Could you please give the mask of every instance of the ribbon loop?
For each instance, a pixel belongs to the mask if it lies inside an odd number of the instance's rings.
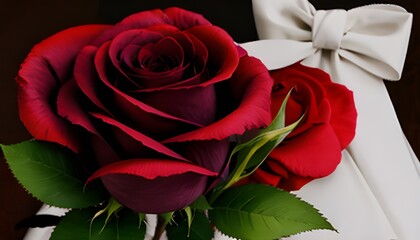
[[[412,14],[399,6],[386,4],[375,4],[356,8],[346,11],[341,9],[331,10],[317,10],[306,0],[253,0],[253,8],[258,35],[260,39],[277,39],[290,40],[302,43],[311,43],[312,47],[319,53],[312,56],[312,51],[307,50],[306,45],[302,45],[310,54],[304,57],[311,61],[319,58],[319,54],[325,56],[323,49],[328,51],[335,55],[330,57],[344,59],[372,74],[385,80],[396,80],[400,78],[410,35],[412,19]]]
[[[327,49],[332,50],[338,50],[341,46],[341,41],[343,37],[344,33],[347,16],[347,11],[343,10],[330,10],[328,11],[320,10],[315,13],[313,21],[312,32],[312,36],[313,46],[317,48]]]

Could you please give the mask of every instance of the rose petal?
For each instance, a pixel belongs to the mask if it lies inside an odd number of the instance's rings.
[[[91,25],[72,28],[60,32],[47,39],[35,46],[22,65],[17,78],[18,88],[18,96],[19,114],[22,121],[33,137],[40,140],[53,141],[68,147],[74,151],[78,151],[78,142],[76,134],[74,130],[69,123],[56,114],[55,109],[55,99],[61,84],[71,78],[71,72],[73,68],[74,59],[82,47],[87,44],[101,32],[110,27],[103,25]]]
[[[277,183],[272,184],[267,182],[267,183],[280,188],[284,190],[289,191],[298,190],[307,183],[313,180],[315,178],[309,177],[303,177],[287,171],[278,161],[272,161],[268,160],[266,162],[271,172],[275,173],[274,174],[270,174],[270,177],[272,175],[279,176],[278,181]],[[260,173],[265,171],[261,169],[259,169],[254,173]],[[254,174],[257,175],[259,174]]]
[[[194,141],[185,143],[185,154],[186,158],[197,164],[210,170],[216,172],[220,173],[225,165],[227,161],[229,148],[230,144],[229,143],[229,138],[221,141]]]
[[[147,136],[139,132],[138,132],[131,128],[109,117],[99,113],[91,113],[91,115],[105,122],[106,123],[118,128],[130,136],[134,139],[140,142],[144,145],[158,152],[179,160],[188,161],[183,157],[177,153],[168,148],[162,144]]]
[[[195,26],[204,25],[211,25],[211,23],[202,16],[202,15],[176,7],[172,7],[164,10],[164,14],[166,15],[166,20],[168,24],[173,25],[182,30],[191,28]]]
[[[315,179],[316,178],[310,177],[304,177],[297,175],[294,174],[290,172],[287,179],[283,178],[279,183],[277,187],[287,191],[295,191],[300,189],[305,185]]]
[[[97,48],[92,46],[87,46],[82,49],[76,60],[75,65],[74,74],[75,80],[79,87],[82,91],[95,105],[109,114],[112,115],[108,109],[104,106],[104,101],[101,96],[111,95],[111,91],[99,80],[98,75],[95,71],[94,60],[95,55],[97,51]]]
[[[160,33],[154,32],[144,29],[132,29],[134,30],[129,30],[122,33],[116,36],[112,41],[110,45],[109,52],[109,56],[115,68],[117,68],[121,74],[125,76],[134,86],[139,85],[125,73],[121,66],[121,59],[120,55],[125,48],[130,44],[134,44],[138,46],[143,46],[150,43],[158,42],[164,36]]]
[[[107,175],[118,174],[127,174],[142,177],[146,179],[151,180],[155,179],[159,177],[167,177],[171,176],[185,173],[190,172],[205,176],[217,176],[218,173],[190,163],[182,161],[178,161],[169,159],[132,159],[130,160],[125,160],[110,164],[101,168],[89,177],[87,183],[97,178],[100,178]]]
[[[145,92],[134,95],[134,96],[138,95],[140,100],[146,104],[160,110],[161,111],[169,114],[195,123],[204,126],[208,125],[214,122],[216,117],[216,110],[217,110],[215,89],[213,85],[206,87],[199,87],[187,89],[182,89],[174,91],[169,90],[165,90],[149,93]]]
[[[330,123],[334,130],[340,142],[342,149],[348,146],[353,139],[355,135],[356,124],[357,120],[357,112],[355,106],[352,92],[342,85],[334,84],[325,87],[327,94],[329,99],[333,99],[333,101],[330,101],[331,112],[331,116]]]
[[[300,176],[317,178],[326,176],[330,174],[334,171],[341,159],[341,147],[332,127],[327,124],[314,126],[310,130],[288,141],[274,149],[269,156],[269,161],[277,161],[288,170],[288,171]]]
[[[273,81],[269,75],[265,66],[258,59],[250,57],[243,57],[237,69],[232,77],[229,81],[233,90],[243,93],[240,105],[231,113],[222,119],[206,127],[165,140],[164,142],[180,142],[194,140],[212,140],[210,139],[221,140],[235,134],[241,134],[247,130],[268,125],[271,121],[270,104],[270,98]]]
[[[64,82],[71,78],[73,69],[72,66],[74,63],[75,58],[81,49],[101,33],[113,27],[110,25],[85,25],[67,29],[56,34],[44,40],[33,48],[19,71],[19,75],[23,78],[30,78],[36,76],[52,75],[57,81]],[[37,64],[35,72],[30,66],[34,64]]]
[[[201,83],[207,80],[204,75],[206,68],[208,57],[208,51],[203,43],[193,35],[185,33],[171,34],[171,37],[175,38],[182,46],[186,57],[185,58],[190,60],[186,66],[187,68],[184,73],[185,75],[185,80],[179,81],[174,83],[159,87],[155,88],[147,88],[138,90],[132,92],[154,92],[163,90],[168,89],[172,90],[185,89],[192,87],[195,87]]]
[[[101,177],[105,186],[114,198],[125,206],[137,212],[148,213],[160,213],[178,210],[190,204],[205,191],[208,176],[217,176],[217,173],[213,172],[201,167],[189,163],[163,159],[134,159],[119,162],[103,167],[93,174],[88,180],[89,182],[96,178]]]
[[[98,131],[96,123],[91,120],[86,108],[89,103],[88,101],[77,86],[76,82],[72,79],[64,84],[58,95],[57,108],[58,114],[72,123],[81,126],[92,134],[85,134],[82,139],[80,138],[77,140],[85,145],[90,145],[90,147],[82,147],[80,154],[84,155],[86,160],[94,159],[97,161],[92,168],[96,168],[98,163],[101,165],[105,165],[120,159],[120,158],[111,146],[109,145]]]
[[[237,48],[229,34],[226,33],[223,29],[213,26],[199,26],[188,29],[185,32],[189,33],[200,40],[206,47],[208,51],[208,55],[207,70],[209,69],[210,79],[206,81],[201,84],[203,86],[207,86],[230,78],[237,67],[239,63],[239,57],[238,53]]]
[[[194,126],[200,126],[195,123],[187,120],[176,117],[158,110],[139,101],[126,94],[115,87],[109,82],[107,75],[107,71],[110,71],[107,68],[107,54],[109,50],[110,44],[109,42],[100,47],[97,52],[95,56],[95,65],[100,79],[102,83],[103,83],[110,89],[114,92],[115,100],[117,103],[130,104],[143,111],[149,113],[168,119],[185,123],[190,124]],[[137,118],[140,116],[138,115],[135,117]]]
[[[182,174],[174,175],[167,177],[160,177],[153,180],[148,180],[144,178],[132,175],[118,174],[109,175],[102,177],[102,181],[107,189],[116,200],[136,212],[155,214],[157,214],[179,210],[187,206],[196,200],[199,196],[203,194],[206,188],[208,177],[198,174],[190,172]]]
[[[184,62],[184,53],[183,48],[173,37],[165,37],[155,44],[148,44],[139,51],[138,60],[140,66],[137,70],[137,72],[141,85],[147,88],[153,88],[165,86],[171,84],[176,83],[182,80],[182,77],[187,66],[183,66]]]
[[[144,29],[154,25],[166,24],[164,14],[161,9],[154,9],[156,10],[145,11],[133,14],[125,18],[120,22],[115,25],[109,30],[105,31],[92,42],[92,45],[98,47],[110,40],[114,38],[119,34],[128,30],[133,29]]]
[[[89,118],[86,111],[83,107],[86,103],[87,100],[78,87],[74,79],[72,79],[64,84],[60,90],[57,99],[57,110],[59,115],[68,120],[72,123],[81,126],[88,131],[93,134],[99,136],[99,134],[96,128]]]

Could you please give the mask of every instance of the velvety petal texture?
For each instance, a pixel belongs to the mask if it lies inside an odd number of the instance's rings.
[[[352,92],[344,86],[332,82],[328,74],[319,69],[306,67],[298,63],[282,69],[275,70],[270,73],[274,80],[271,109],[274,118],[289,90],[294,89],[286,107],[286,124],[292,123],[305,114],[304,119],[294,131],[276,148],[270,154],[265,162],[246,182],[259,182],[268,184],[288,190],[297,190],[307,183],[314,179],[327,176],[333,172],[341,160],[341,151],[350,143],[354,136],[357,116]]]
[[[78,136],[73,127],[61,118],[55,111],[55,105],[57,96],[61,86],[67,81],[71,79],[74,61],[77,55],[81,49],[95,38],[101,32],[111,27],[103,25],[90,25],[71,28],[58,33],[43,41],[34,47],[22,65],[17,77],[18,91],[18,100],[19,114],[22,121],[29,132],[37,139],[59,143],[75,151],[78,151]]]
[[[113,26],[87,26],[70,29],[51,37],[35,48],[24,63],[18,77],[20,115],[25,125],[35,138],[55,142],[68,147],[77,153],[85,163],[89,181],[102,181],[111,195],[123,205],[136,211],[146,213],[160,213],[182,209],[212,188],[226,173],[231,137],[269,124],[271,117],[270,101],[273,81],[264,65],[258,60],[247,55],[224,30],[212,25],[201,15],[177,8],[136,13]]]

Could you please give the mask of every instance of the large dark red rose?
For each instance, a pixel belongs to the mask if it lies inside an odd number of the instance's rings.
[[[279,146],[272,151],[264,163],[247,181],[265,183],[288,190],[297,190],[307,183],[314,179],[324,177],[330,174],[335,170],[341,159],[341,152],[351,141],[355,135],[356,119],[357,115],[352,92],[342,85],[333,83],[328,74],[319,69],[306,67],[298,63],[288,67],[270,72],[274,80],[271,109],[274,117],[290,89],[294,89],[286,105],[286,125],[296,122],[305,112],[305,117],[301,123]]]
[[[209,189],[225,168],[229,147],[229,136],[243,133],[249,129],[262,127],[270,122],[270,96],[273,83],[264,65],[258,60],[249,56],[237,46],[226,32],[210,23],[200,15],[177,8],[169,8],[164,11],[158,10],[142,12],[128,17],[114,26],[98,25],[75,27],[59,33],[42,42],[33,49],[22,66],[17,79],[19,86],[18,97],[20,116],[26,127],[36,139],[59,143],[76,152],[85,162],[91,180],[100,178],[111,195],[124,205],[136,211],[147,213],[160,213],[183,208]]]

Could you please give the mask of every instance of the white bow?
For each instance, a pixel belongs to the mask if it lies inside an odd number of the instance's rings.
[[[271,55],[279,45],[275,39],[294,40],[287,52],[282,55],[276,62],[268,61],[268,67],[279,67],[279,61],[288,62],[288,57],[293,58],[297,61],[306,58],[314,58],[318,59],[327,52],[332,52],[373,74],[383,79],[396,80],[400,78],[406,54],[412,20],[412,14],[406,12],[403,8],[393,5],[382,5],[378,4],[360,7],[348,11],[339,9],[326,11],[322,10],[317,11],[307,0],[289,0],[285,1],[275,0],[254,1],[253,5],[256,25],[259,37],[265,41],[264,45],[270,46],[263,49],[256,49],[261,56],[261,50],[269,51],[263,54]],[[275,60],[271,56],[269,60]]]
[[[300,61],[305,65],[321,68],[330,74],[333,80],[345,85],[354,92],[355,101],[358,112],[358,120],[355,139],[347,149],[386,215],[398,239],[417,239],[420,234],[420,230],[417,226],[420,222],[420,184],[419,163],[406,141],[382,79],[396,80],[400,78],[405,59],[412,21],[412,15],[399,6],[375,4],[352,9],[348,11],[340,10],[317,11],[307,0],[253,0],[254,16],[259,36],[261,40],[242,44],[249,54],[261,59],[268,69],[278,69]]]

